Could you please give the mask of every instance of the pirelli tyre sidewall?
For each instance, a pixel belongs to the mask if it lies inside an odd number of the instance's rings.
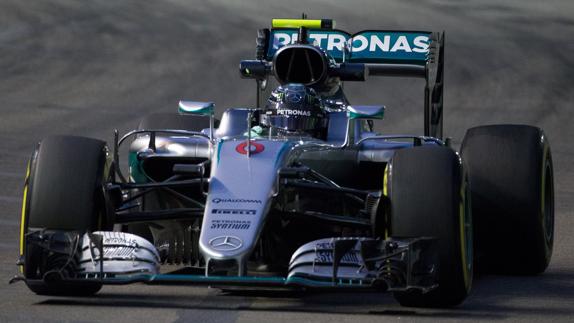
[[[96,139],[72,136],[53,136],[45,139],[40,142],[28,163],[25,181],[22,206],[20,234],[20,256],[23,261],[20,270],[28,280],[27,285],[33,292],[43,295],[90,295],[95,293],[101,288],[101,284],[91,284],[71,285],[58,281],[47,283],[41,281],[41,273],[56,264],[45,261],[40,262],[40,249],[26,242],[26,235],[36,230],[72,231],[80,233],[102,229],[109,229],[113,224],[105,201],[103,185],[111,176],[113,165],[104,142]]]
[[[524,125],[490,125],[472,128],[467,131],[461,147],[461,155],[468,171],[471,185],[478,266],[484,272],[504,274],[539,274],[547,268],[551,258],[554,239],[554,189],[552,156],[548,139],[542,130],[536,127]]]
[[[387,167],[384,191],[390,200],[390,207],[387,221],[390,237],[433,237],[437,239],[439,248],[438,287],[426,294],[415,290],[393,293],[402,306],[423,307],[451,307],[462,303],[471,290],[473,275],[473,243],[471,203],[468,191],[468,178],[458,155],[450,148],[432,145],[426,145],[398,150]]]

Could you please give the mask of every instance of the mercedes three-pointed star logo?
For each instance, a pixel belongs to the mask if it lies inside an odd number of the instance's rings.
[[[303,95],[301,93],[295,92],[289,92],[286,94],[286,98],[287,102],[294,103],[298,103],[303,99]]]
[[[237,237],[233,236],[219,236],[209,240],[209,244],[214,250],[223,251],[231,251],[236,250],[242,247],[243,244],[241,239]]]

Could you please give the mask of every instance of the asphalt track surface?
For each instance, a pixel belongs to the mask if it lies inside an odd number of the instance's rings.
[[[276,1],[79,1],[65,0],[43,1],[0,0],[0,321],[196,321],[200,322],[269,321],[326,322],[486,320],[536,321],[574,321],[574,201],[574,149],[570,141],[574,136],[574,1],[456,1],[438,0],[416,1],[379,1],[375,0],[298,2]],[[387,294],[298,294],[277,292],[228,294],[201,287],[158,287],[139,285],[104,288],[97,297],[74,299],[34,296],[22,283],[8,286],[7,281],[15,274],[20,205],[26,161],[40,139],[51,134],[75,134],[111,140],[114,127],[124,132],[135,127],[140,116],[159,111],[175,111],[179,98],[216,101],[219,113],[231,106],[252,106],[255,98],[253,82],[239,79],[237,67],[240,58],[253,58],[256,29],[268,26],[272,17],[297,17],[304,11],[312,17],[334,18],[340,28],[353,32],[365,29],[412,29],[445,30],[447,35],[445,121],[446,134],[459,144],[466,129],[476,125],[498,123],[526,123],[544,128],[551,142],[555,169],[556,207],[556,237],[553,259],[546,273],[536,277],[483,276],[476,279],[472,294],[461,307],[450,310],[427,310],[402,308]],[[389,108],[380,129],[385,132],[420,133],[422,128],[422,82],[417,80],[379,79],[363,84],[348,84],[346,89],[353,103],[385,103]]]

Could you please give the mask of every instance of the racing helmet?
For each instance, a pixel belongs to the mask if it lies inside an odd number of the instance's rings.
[[[271,127],[289,133],[308,133],[312,135],[318,135],[327,127],[327,120],[325,112],[323,109],[321,100],[314,89],[307,87],[302,84],[292,83],[280,86],[274,90],[268,100],[264,110],[260,118],[260,123],[264,126]]]

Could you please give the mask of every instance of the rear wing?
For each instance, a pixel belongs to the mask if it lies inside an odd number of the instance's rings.
[[[272,23],[275,28],[267,29],[262,29],[258,31],[256,56],[259,61],[266,62],[269,67],[276,52],[283,46],[297,43],[301,29],[306,29],[308,41],[323,50],[339,65],[363,65],[369,76],[391,76],[424,78],[426,82],[424,92],[424,135],[443,139],[443,115],[444,45],[445,36],[443,32],[374,30],[367,30],[352,34],[334,28],[334,21],[328,20],[283,20],[288,23],[276,24],[275,18]]]
[[[318,29],[320,30],[309,30],[308,36],[310,43],[322,48],[327,54],[338,62],[361,63],[404,63],[424,65],[426,61],[431,33],[427,32],[407,31],[388,31],[368,30],[353,34],[338,30]],[[266,59],[271,60],[278,49],[285,45],[297,43],[298,29],[290,28],[274,28],[269,31],[269,35],[266,52]]]

